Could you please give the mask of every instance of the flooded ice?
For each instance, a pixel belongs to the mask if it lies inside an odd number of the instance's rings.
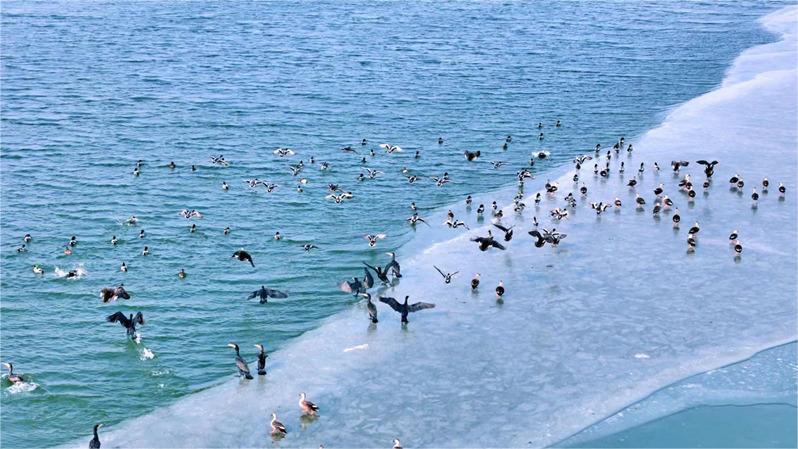
[[[419,240],[426,235],[452,236],[412,255],[398,252],[404,276],[395,286],[371,293],[436,303],[436,308],[410,314],[408,326],[402,328],[399,315],[378,302],[379,324],[371,326],[363,303],[329,320],[267,359],[268,374],[249,381],[235,378],[234,355],[229,355],[231,381],[185,398],[145,416],[126,421],[102,433],[103,446],[190,447],[272,446],[388,447],[397,436],[406,447],[543,446],[553,444],[678,380],[744,359],[761,350],[796,339],[796,130],[795,6],[771,15],[763,22],[770,30],[786,35],[786,40],[748,50],[736,61],[722,87],[674,109],[661,126],[631,141],[636,150],[612,155],[610,178],[593,175],[593,162],[604,167],[606,150],[582,167],[578,185],[571,180],[574,172],[563,173],[556,195],[544,195],[538,208],[532,199],[546,180],[527,181],[523,215],[517,215],[510,204],[515,189],[484,196],[505,204],[503,223],[517,227],[506,252],[492,249],[482,253],[469,238],[487,233],[489,218],[480,227],[462,204],[451,208],[472,230],[419,230]],[[568,234],[559,246],[536,248],[528,234],[535,215],[544,227]],[[322,408],[315,421],[301,420],[297,402],[300,391]],[[654,189],[661,183],[675,206],[653,217]],[[710,189],[701,189],[704,175],[696,159],[719,160]],[[275,444],[268,433],[272,410],[287,427],[287,436]],[[590,201],[612,202],[617,196],[624,203],[620,211],[608,210],[599,217],[590,207]],[[698,192],[693,202],[676,185],[689,172]],[[687,252],[687,230],[697,221],[700,225],[695,252]],[[744,249],[739,259],[727,240],[734,229]],[[671,158],[692,161],[676,176],[669,170]],[[446,285],[433,265],[461,273]],[[567,208],[569,217],[553,223],[548,212],[556,207]],[[742,192],[730,188],[728,179],[737,173],[746,180]],[[501,280],[507,288],[502,303],[497,302],[493,290]],[[482,274],[479,290],[472,292],[468,281],[475,272]],[[573,190],[577,207],[566,207],[563,197]],[[647,201],[641,210],[633,207],[637,192]],[[671,219],[677,207],[683,221],[674,229]],[[754,186],[761,196],[755,209],[750,197]],[[760,190],[765,176],[772,183],[767,194]],[[781,198],[776,186],[785,184],[787,194]],[[625,185],[633,178],[639,182],[633,190]],[[639,162],[645,162],[645,172],[638,176]],[[578,191],[583,182],[588,190],[586,197]],[[617,172],[622,160],[626,173]]]

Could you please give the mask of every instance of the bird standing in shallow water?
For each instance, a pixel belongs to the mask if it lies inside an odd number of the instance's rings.
[[[272,412],[272,418],[270,423],[272,436],[284,436],[287,432],[286,427],[281,422],[277,420],[277,416],[276,412]]]
[[[317,416],[319,408],[316,404],[306,399],[306,395],[304,392],[300,394],[299,405],[304,414],[311,416]]]

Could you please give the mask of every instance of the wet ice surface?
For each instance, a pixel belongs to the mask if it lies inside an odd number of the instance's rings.
[[[385,294],[437,303],[437,308],[412,314],[406,330],[399,325],[399,316],[379,303],[380,323],[370,327],[364,307],[353,307],[268,358],[269,375],[249,381],[237,379],[186,398],[146,416],[132,419],[102,433],[103,447],[141,446],[158,447],[282,446],[387,447],[398,436],[406,447],[541,446],[556,442],[677,380],[739,360],[764,348],[795,339],[796,246],[795,15],[795,7],[770,16],[765,24],[774,32],[789,33],[786,40],[747,51],[735,63],[723,87],[673,110],[662,126],[633,141],[636,152],[611,159],[612,173],[607,181],[592,174],[592,160],[579,173],[589,190],[585,200],[567,173],[555,197],[546,196],[538,209],[530,197],[546,180],[527,182],[527,209],[521,217],[507,207],[504,222],[518,227],[507,251],[479,252],[467,237],[486,233],[460,204],[453,211],[473,226],[471,232],[440,230],[441,217],[432,217],[433,229],[419,231],[419,239],[440,240],[444,232],[457,238],[435,244],[413,256],[400,252],[404,278]],[[569,235],[559,247],[535,248],[528,234],[532,216]],[[687,159],[699,195],[691,205],[667,167],[671,159]],[[652,218],[653,190],[660,182],[679,209],[683,225],[674,231],[669,212]],[[579,204],[562,223],[550,223],[547,211],[564,205],[562,197],[573,189]],[[321,407],[320,417],[311,423],[301,419],[297,396],[303,391]],[[712,187],[705,195],[699,184],[704,178],[696,159],[719,159]],[[273,443],[268,434],[268,416],[272,410],[288,428],[288,437]],[[589,201],[612,201],[617,195],[625,204],[598,217],[589,207]],[[695,254],[686,253],[686,231],[696,220],[702,225]],[[767,175],[771,189],[752,209],[751,191]],[[736,228],[745,250],[737,261],[726,237]],[[742,193],[729,190],[727,179],[737,172],[747,181]],[[432,265],[460,273],[452,284],[445,286]],[[634,191],[624,186],[644,160],[647,168]],[[501,279],[507,287],[504,303],[497,303],[492,290]],[[468,282],[475,271],[483,274],[479,293],[472,294]],[[633,208],[635,191],[648,201],[643,211]],[[514,189],[493,196],[508,205]],[[782,201],[775,187],[783,181],[788,190]],[[618,176],[618,160],[626,162],[626,175]],[[650,168],[655,160],[663,169],[658,174]]]
[[[762,352],[745,361],[696,375],[660,390],[643,400],[564,441],[556,446],[579,446],[590,447],[590,442],[621,430],[650,421],[654,418],[671,414],[687,408],[703,405],[716,406],[764,404],[787,404],[796,407],[796,379],[798,372],[796,361],[796,344],[792,343],[773,348]]]

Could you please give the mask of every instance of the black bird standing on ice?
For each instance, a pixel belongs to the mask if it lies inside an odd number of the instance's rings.
[[[235,343],[230,342],[228,346],[236,350],[236,360],[235,358],[237,368],[240,376],[244,377],[247,379],[253,379],[251,374],[247,363],[240,354],[239,350],[239,346]]]
[[[266,375],[267,373],[265,367],[266,358],[269,356],[266,354],[264,346],[261,344],[255,344],[255,347],[259,349],[258,358],[258,365],[257,363],[258,372],[257,370],[258,375]]]
[[[93,432],[93,438],[90,442],[89,445],[89,449],[100,449],[101,445],[101,443],[98,434],[98,429],[103,426],[102,422],[94,425]]]
[[[370,320],[374,324],[378,323],[377,312],[376,305],[372,302],[372,298],[371,294],[367,293],[361,293],[360,296],[364,297],[368,300],[366,305]]]

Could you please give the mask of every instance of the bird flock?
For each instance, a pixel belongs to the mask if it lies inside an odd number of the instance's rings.
[[[696,181],[688,171],[692,160],[671,160],[672,185],[658,184],[651,193],[638,191],[643,174],[648,170],[660,174],[660,165],[655,161],[648,166],[641,161],[633,177],[625,181],[626,162],[631,162],[634,146],[621,137],[605,152],[600,144],[573,159],[574,168],[570,186],[561,186],[559,182],[547,181],[543,190],[531,197],[532,205],[525,204],[524,183],[533,177],[531,169],[537,161],[550,157],[550,151],[533,151],[527,165],[516,171],[514,181],[519,188],[511,202],[516,224],[504,223],[504,211],[495,200],[488,207],[480,203],[472,214],[474,200],[470,194],[465,199],[467,217],[459,219],[451,209],[442,225],[449,229],[471,232],[471,226],[483,224],[486,213],[490,215],[490,227],[469,237],[479,251],[507,251],[513,241],[515,228],[527,221],[531,228],[525,233],[532,238],[527,242],[537,248],[558,247],[568,235],[556,230],[576,208],[589,206],[598,216],[610,210],[620,212],[624,206],[622,199],[591,198],[585,177],[610,179],[615,175],[634,197],[633,207],[640,213],[651,204],[650,213],[657,218],[669,213],[675,231],[680,229],[682,217],[676,202],[692,203],[698,200],[696,191],[701,188],[706,194],[712,189],[718,160],[698,160],[694,163],[702,168],[703,179]],[[381,294],[388,288],[396,287],[401,282],[402,272],[395,252],[388,252],[389,259],[381,266],[363,262],[363,272],[339,283],[339,290],[364,300],[370,326],[377,326],[379,312],[370,290],[377,289],[378,300],[400,315],[401,326],[409,325],[408,314],[436,307],[433,302],[410,302],[409,294],[401,300]],[[126,315],[119,311],[106,317],[108,323],[120,323],[130,339],[136,339],[136,325],[146,325],[142,312]],[[324,199],[342,206],[356,194],[337,183],[329,183]],[[118,301],[132,298],[121,284],[102,288],[99,294],[102,305]],[[269,298],[288,298],[288,293],[262,285],[246,297],[267,304]],[[288,167],[291,176],[296,179],[296,191],[302,193],[309,180],[304,159]],[[231,342],[227,345],[234,350],[237,373],[243,379],[253,379],[249,364],[241,354],[238,343]],[[696,220],[685,235],[688,254],[697,251],[701,226]],[[298,404],[303,416],[315,419],[321,409],[301,392]],[[276,412],[272,412],[268,430],[274,439],[284,438],[290,428],[279,421]],[[460,267],[433,267],[445,284],[458,283]],[[772,185],[766,177],[761,182],[760,189],[752,188],[750,208],[757,208]],[[280,187],[273,182],[253,178],[242,181],[250,189],[263,189],[269,194]],[[342,153],[358,157],[364,152],[373,157],[376,149],[367,149],[368,139],[362,139],[359,149],[351,145],[339,149]],[[410,202],[412,215],[403,220],[414,229],[420,222],[431,228],[429,220],[421,217],[415,202]],[[254,345],[257,349],[257,375],[266,376],[266,349],[259,343]],[[739,260],[743,247],[738,230],[733,230],[728,237],[731,249]],[[254,268],[257,264],[249,252],[242,247],[229,256]],[[730,190],[741,196],[746,183],[738,172],[728,180]],[[388,236],[383,232],[366,232],[362,236],[370,249]],[[8,372],[3,382],[14,384],[25,382],[24,376],[14,373],[12,363],[3,363]],[[386,174],[381,171],[366,166],[356,179],[360,183]],[[429,177],[435,187],[443,187],[453,180],[448,170],[440,175]],[[281,147],[272,151],[275,158],[292,158],[301,152],[291,148]],[[467,164],[476,162],[489,151],[465,150],[463,154]],[[425,179],[403,166],[398,174],[413,184]],[[390,156],[404,151],[399,145],[384,143],[377,147]],[[203,219],[201,211],[184,209],[177,213],[187,220]],[[210,164],[227,168],[231,163],[222,154],[210,156]],[[499,280],[494,290],[496,301],[503,301],[506,291],[504,282]],[[332,163],[309,156],[309,165],[317,164],[321,171],[329,170]],[[73,235],[63,247],[64,254],[70,255],[78,244],[78,238]],[[89,448],[101,448],[98,430],[103,424],[96,423]],[[477,294],[483,274],[475,273],[469,281],[470,289]],[[34,236],[26,234],[16,252],[27,253]],[[132,171],[134,177],[142,176],[144,161],[139,160]],[[137,226],[140,220],[133,215],[123,222],[122,226]],[[786,187],[780,182],[777,187],[779,201],[785,199]],[[490,164],[495,170],[509,163],[503,160],[492,160]],[[512,136],[506,136],[501,146],[503,152],[513,142]],[[81,277],[81,269],[65,272],[64,277]],[[34,275],[45,274],[41,264],[33,264]],[[527,220],[522,216],[528,207],[535,210],[534,216]],[[314,243],[301,244],[303,251],[319,249]],[[188,274],[182,267],[176,276],[183,280]],[[168,170],[178,169],[174,161],[165,165]],[[137,238],[146,240],[146,232],[142,228]],[[109,244],[116,245],[119,239],[113,234]],[[225,192],[232,187],[225,181],[221,187]],[[544,228],[538,216],[552,224]],[[141,255],[149,255],[149,247],[144,245]],[[401,448],[400,440],[394,439],[394,449]],[[277,231],[272,239],[280,240],[284,237]],[[558,119],[553,126],[560,129],[563,125]],[[541,209],[552,203],[556,206],[546,211]],[[127,265],[122,261],[120,271],[127,271]],[[421,158],[421,151],[415,151],[414,159]],[[675,201],[668,193],[682,196]],[[367,156],[362,156],[361,163],[368,164]],[[545,139],[542,130],[537,139]],[[229,234],[230,228],[226,227],[222,233]],[[190,231],[196,231],[196,224],[192,224]],[[622,151],[628,161],[623,161]]]

